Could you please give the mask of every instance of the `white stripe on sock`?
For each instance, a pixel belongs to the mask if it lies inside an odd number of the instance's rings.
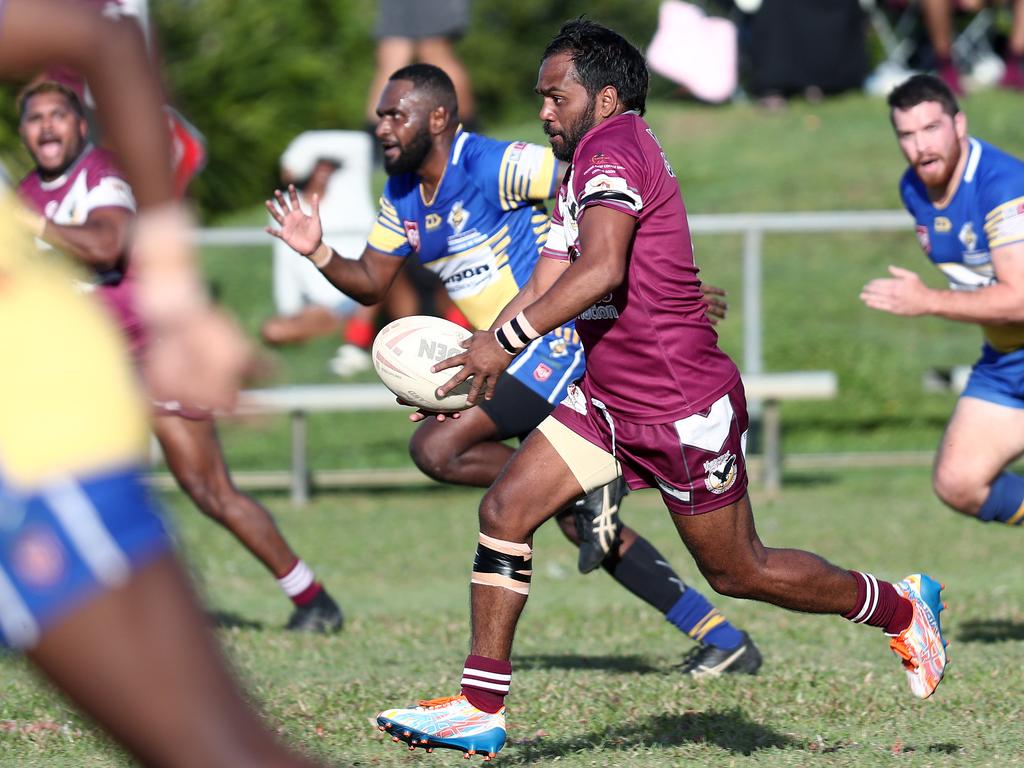
[[[872,575],[861,572],[855,572],[864,579],[866,589],[864,602],[860,610],[852,620],[854,623],[864,623],[872,614],[877,606],[878,596],[878,591],[877,580]]]
[[[461,681],[461,685],[490,690],[506,694],[509,692],[510,684],[501,684],[488,682],[467,676],[464,676]]]
[[[311,586],[315,579],[314,575],[311,569],[300,559],[289,573],[277,580],[282,589],[288,597],[294,597],[300,594]]]
[[[503,681],[510,682],[512,675],[510,674],[494,673],[467,667],[464,670],[464,675],[472,675],[487,679],[498,681]]]

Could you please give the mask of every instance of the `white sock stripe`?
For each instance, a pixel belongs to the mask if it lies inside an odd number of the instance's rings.
[[[484,689],[507,694],[510,687],[507,683],[503,685],[489,682],[467,677],[463,677],[460,684],[472,687]]]
[[[314,575],[311,569],[300,559],[289,573],[277,580],[282,589],[288,597],[293,597],[305,591],[314,581]]]
[[[509,682],[513,676],[509,673],[509,674],[494,673],[467,667],[463,671],[464,676],[469,675],[497,681],[504,681]]]
[[[854,572],[863,579],[865,583],[865,599],[861,606],[859,611],[852,621],[856,623],[863,623],[871,614],[877,602],[877,582],[868,574],[858,571]]]
[[[866,616],[865,617],[865,621],[873,615],[877,607],[880,595],[880,591],[878,585],[877,580],[872,574],[865,574],[871,587],[871,592],[870,607]]]

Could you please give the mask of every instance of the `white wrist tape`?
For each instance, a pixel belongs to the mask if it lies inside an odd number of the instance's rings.
[[[524,312],[520,312],[517,316],[505,323],[495,331],[495,336],[500,345],[511,355],[515,355],[532,341],[541,336],[532,326],[526,318]]]

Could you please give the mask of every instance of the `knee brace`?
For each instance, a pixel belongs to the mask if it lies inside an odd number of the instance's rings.
[[[527,544],[499,540],[480,532],[478,545],[470,583],[504,588],[527,597],[532,576],[532,548]]]

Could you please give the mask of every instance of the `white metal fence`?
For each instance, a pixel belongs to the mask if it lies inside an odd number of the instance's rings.
[[[749,373],[763,373],[762,264],[764,234],[776,233],[795,234],[801,233],[913,231],[913,221],[905,211],[855,211],[767,213],[707,214],[690,215],[689,220],[692,234],[737,234],[743,236],[741,305],[743,318],[743,344],[742,371]],[[269,246],[271,239],[261,228],[210,228],[197,230],[197,243],[204,246]]]

